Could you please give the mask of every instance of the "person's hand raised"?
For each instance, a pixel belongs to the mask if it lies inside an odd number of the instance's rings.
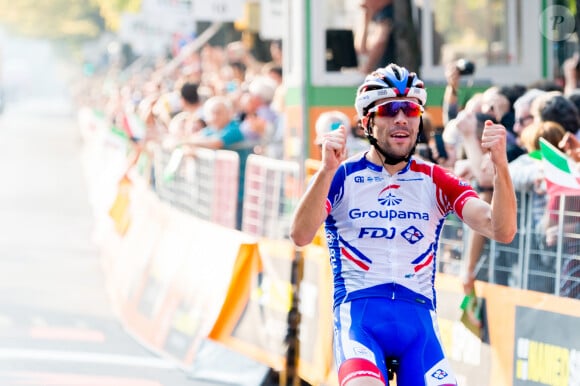
[[[567,132],[564,136],[562,140],[559,142],[558,147],[564,151],[570,158],[576,162],[580,162],[580,142],[573,133]]]
[[[576,80],[577,76],[577,67],[579,63],[580,59],[579,53],[575,53],[575,54],[565,60],[562,65],[562,71],[565,78],[568,79],[572,80]]]
[[[506,143],[507,131],[503,125],[499,124],[495,124],[490,120],[486,120],[484,126],[481,142],[482,150],[484,151],[489,151],[493,165],[508,164],[507,158]]]
[[[346,128],[342,125],[337,129],[324,134],[322,142],[322,168],[329,170],[336,170],[340,164],[346,157]]]
[[[455,120],[456,127],[461,135],[465,138],[475,136],[477,127],[477,120],[476,115],[472,112],[463,110],[465,111],[460,111]]]
[[[445,75],[447,83],[447,85],[451,87],[452,87],[456,92],[458,88],[460,83],[460,74],[459,70],[455,64],[456,63],[449,63],[446,67],[445,71]]]

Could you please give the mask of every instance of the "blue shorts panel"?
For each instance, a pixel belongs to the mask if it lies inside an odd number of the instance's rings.
[[[398,386],[439,385],[456,385],[455,377],[444,355],[438,332],[436,313],[421,305],[405,301],[382,298],[366,298],[344,303],[334,309],[335,338],[334,343],[337,368],[345,361],[352,358],[364,358],[374,363],[387,379],[387,358],[398,358],[399,368],[397,372]]]

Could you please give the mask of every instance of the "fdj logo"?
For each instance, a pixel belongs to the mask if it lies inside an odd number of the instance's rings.
[[[433,374],[431,374],[432,377],[437,379],[440,380],[445,379],[443,378],[447,377],[448,373],[441,369],[437,369]]]
[[[355,176],[354,178],[354,182],[357,183],[364,183],[365,180],[363,176]]]
[[[393,227],[389,228],[367,227],[362,227],[359,233],[359,238],[380,238],[393,239],[396,233],[396,229]]]
[[[414,244],[424,238],[424,235],[420,230],[413,226],[410,226],[410,227],[404,230],[401,234],[410,244]]]

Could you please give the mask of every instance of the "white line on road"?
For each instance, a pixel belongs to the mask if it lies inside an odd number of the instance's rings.
[[[48,361],[75,362],[95,364],[106,364],[133,367],[144,367],[162,369],[174,369],[179,367],[178,365],[162,358],[152,358],[132,356],[72,351],[38,350],[26,349],[0,349],[0,360],[33,360]]]

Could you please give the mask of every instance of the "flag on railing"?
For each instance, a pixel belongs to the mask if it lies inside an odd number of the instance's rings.
[[[580,194],[580,172],[576,163],[569,158],[557,148],[543,138],[540,138],[540,146],[542,157],[544,161],[545,177],[548,194],[553,196],[558,195],[576,195]]]
[[[462,313],[460,320],[468,330],[472,332],[476,336],[481,339],[483,331],[482,313],[483,301],[476,296],[475,287],[468,296],[466,294],[460,306]]]

